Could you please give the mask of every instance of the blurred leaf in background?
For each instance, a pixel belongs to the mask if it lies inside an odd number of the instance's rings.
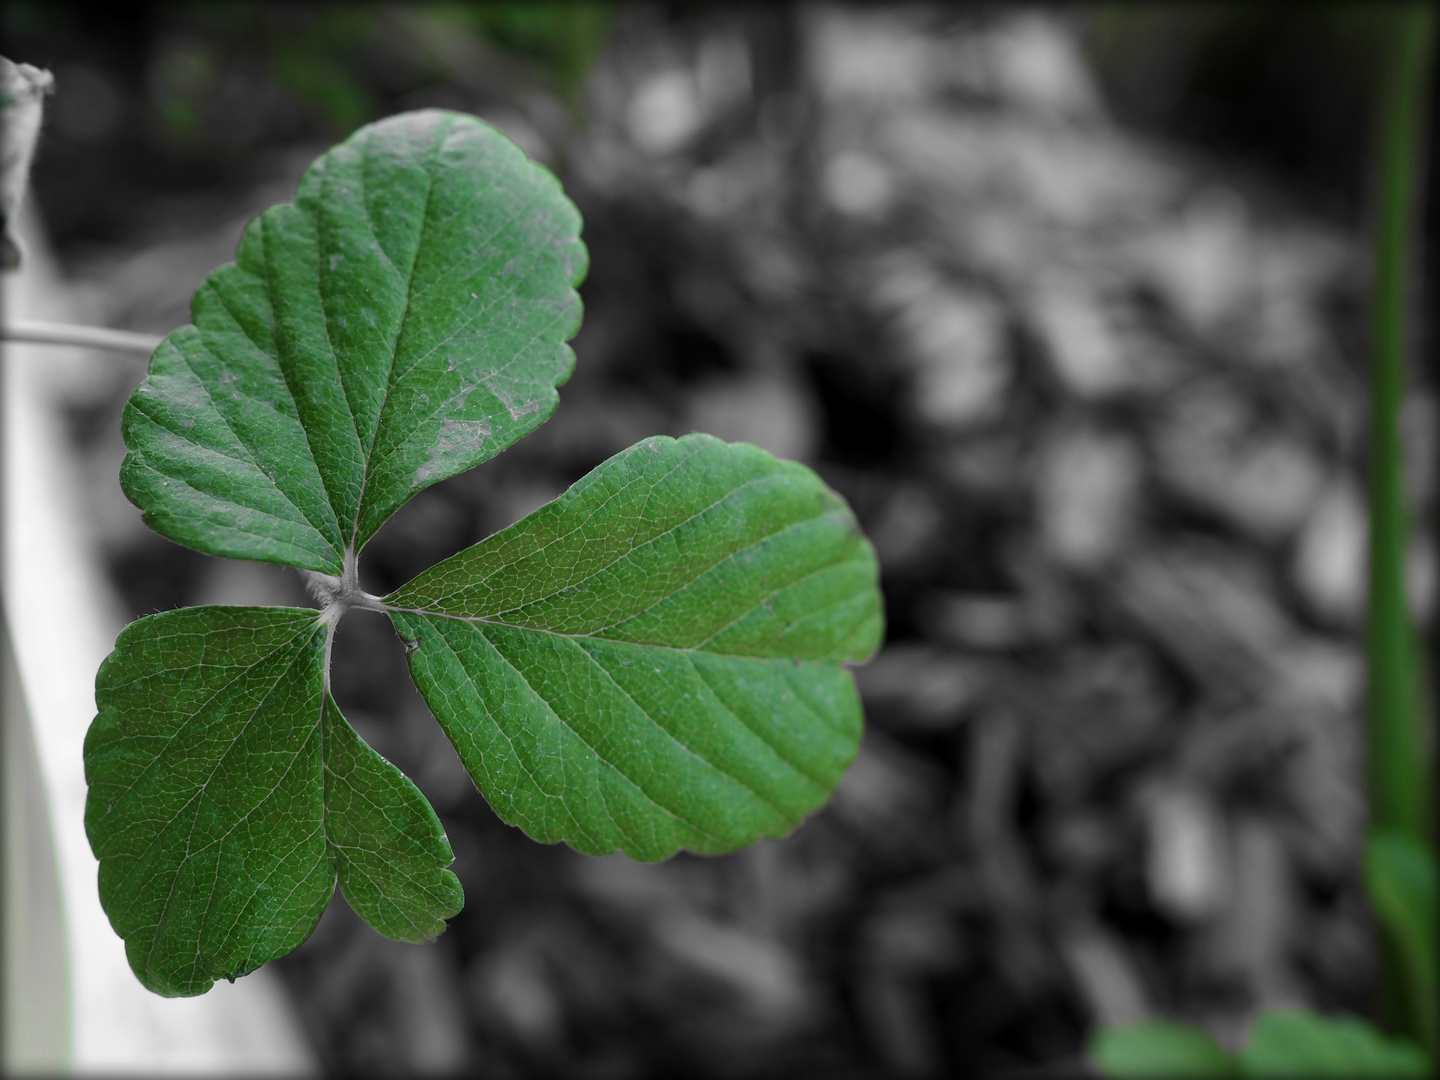
[[[367,81],[358,69],[357,59],[372,46],[378,24],[368,10],[346,6],[321,7],[309,18],[297,20],[282,8],[266,21],[266,36],[276,82],[285,91],[318,113],[338,135],[349,133],[374,115],[376,106]]]
[[[1263,1013],[1254,1024],[1249,1040],[1238,1056],[1239,1074],[1246,1077],[1303,1078],[1419,1078],[1432,1075],[1431,1064],[1423,1051],[1408,1040],[1387,1038],[1370,1024],[1355,1017],[1325,1016],[1303,1011]]]
[[[1089,1057],[1107,1076],[1129,1080],[1176,1080],[1207,1077],[1273,1078],[1277,1080],[1307,1078],[1418,1078],[1431,1075],[1429,1059],[1420,1048],[1406,1040],[1387,1038],[1368,1023],[1352,1017],[1335,1017],[1300,1010],[1262,1013],[1255,1021],[1248,1042],[1236,1056],[1228,1053],[1206,1032],[1193,1025],[1164,1020],[1149,1020],[1103,1029],[1091,1040]]]
[[[461,18],[501,48],[536,61],[545,69],[563,96],[573,100],[603,44],[614,16],[611,3],[583,2],[483,3],[451,6]]]
[[[328,137],[349,132],[374,115],[377,107],[371,70],[388,50],[378,39],[374,10],[366,5],[321,5],[314,8],[230,2],[155,12],[167,27],[150,59],[149,88],[160,119],[162,136],[178,147],[200,152],[240,137],[264,138],[278,133],[263,130],[272,110],[301,111]]]
[[[1437,923],[1440,919],[1440,890],[1437,884],[1436,863],[1431,849],[1417,839],[1394,830],[1375,830],[1368,838],[1363,862],[1366,890],[1378,918],[1393,940],[1395,954],[1400,963],[1401,992],[1410,1006],[1410,1015],[1403,1017],[1427,1044],[1434,1045],[1436,1024],[1440,1022],[1432,1010],[1440,995],[1437,983]]]
[[[1102,1029],[1091,1042],[1088,1056],[1106,1075],[1117,1078],[1175,1078],[1230,1077],[1237,1075],[1234,1059],[1205,1031],[1195,1026],[1162,1019],[1153,1019]]]
[[[160,221],[181,228],[170,200],[177,193],[195,193],[210,200],[251,187],[261,175],[273,174],[294,147],[307,155],[370,120],[405,109],[438,106],[486,115],[505,109],[554,141],[574,128],[581,87],[609,32],[614,13],[607,4],[260,4],[236,2],[101,8],[76,3],[17,0],[0,7],[0,30],[11,50],[55,71],[59,87],[38,166],[37,189],[52,236],[64,257],[72,236],[90,245],[133,233],[141,222]],[[511,123],[507,132],[537,151]],[[104,177],[105,197],[94,194],[98,177]],[[556,113],[570,118],[546,128]]]

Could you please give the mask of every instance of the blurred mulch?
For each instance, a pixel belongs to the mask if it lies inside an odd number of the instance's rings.
[[[527,1076],[997,1074],[1074,1067],[1090,1026],[1162,1013],[1198,1021],[1233,1043],[1260,1007],[1367,1008],[1375,964],[1356,862],[1364,809],[1359,774],[1365,527],[1358,463],[1365,392],[1357,342],[1365,263],[1356,237],[1296,216],[1275,193],[1247,189],[1204,160],[1115,126],[1065,25],[1043,14],[754,8],[674,20],[633,8],[593,73],[579,130],[540,95],[503,108],[464,84],[446,102],[487,114],[561,174],[584,214],[592,259],[577,371],[553,420],[491,464],[427,490],[387,525],[367,551],[368,586],[379,592],[532,510],[609,455],[648,434],[704,430],[810,463],[854,505],[882,561],[890,637],[876,660],[856,672],[869,719],[865,743],[833,802],[788,838],[716,859],[683,855],[658,866],[540,846],[500,823],[479,798],[406,678],[399,645],[385,620],[359,612],[340,629],[334,679],[342,708],[368,740],[412,775],[445,821],[468,904],[435,947],[383,941],[337,901],[312,940],[278,965],[333,1072]],[[113,417],[140,370],[124,370],[74,410],[97,464],[94,500],[117,578],[136,614],[188,602],[305,602],[288,572],[190,555],[146,532],[113,484],[121,448]],[[90,279],[118,324],[170,328],[200,273],[229,257],[240,220],[212,233],[91,265]],[[1420,499],[1432,490],[1435,403],[1420,395],[1407,415]],[[1417,541],[1415,596],[1428,617],[1434,570]],[[283,199],[306,151],[255,203]]]

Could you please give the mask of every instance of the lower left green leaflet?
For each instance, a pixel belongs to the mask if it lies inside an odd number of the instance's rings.
[[[340,714],[325,685],[326,637],[331,629],[312,608],[199,607],[154,615],[127,626],[96,678],[98,713],[85,741],[87,835],[99,861],[100,898],[139,980],[151,990],[170,997],[203,994],[217,978],[237,978],[294,949],[311,934],[338,881],[353,907],[382,934],[411,941],[432,939],[463,903],[459,882],[446,868],[454,858],[434,812],[413,784],[360,740]]]

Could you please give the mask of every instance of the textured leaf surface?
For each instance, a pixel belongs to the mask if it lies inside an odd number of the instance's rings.
[[[1243,1076],[1275,1078],[1363,1077],[1390,1078],[1433,1076],[1428,1058],[1419,1047],[1403,1040],[1387,1038],[1368,1023],[1353,1017],[1328,1016],[1302,1011],[1264,1013],[1256,1019],[1249,1040],[1238,1057]]]
[[[463,907],[463,892],[455,875],[445,868],[454,860],[440,822],[422,794],[394,765],[380,757],[352,729],[327,693],[323,728],[325,741],[324,800],[327,839],[335,859],[338,882],[348,903],[367,923],[389,938],[413,942],[431,941],[445,929],[445,921]]]
[[[358,550],[392,512],[422,488],[483,462],[533,429],[550,414],[574,361],[566,341],[578,328],[581,304],[574,289],[587,267],[578,214],[552,175],[530,161],[510,141],[473,117],[427,110],[369,125],[317,160],[300,182],[295,203],[270,208],[246,229],[235,261],[212,274],[193,298],[193,324],[168,336],[125,410],[122,485],[156,531],[201,551],[339,574],[346,549]]]
[[[581,851],[659,860],[680,848],[714,853],[787,832],[826,799],[857,750],[862,715],[845,662],[864,660],[880,641],[881,619],[875,558],[846,505],[809,470],[752,447],[695,435],[647,440],[602,464],[558,499],[522,521],[429,570],[388,598],[417,685],[483,793],[502,818],[546,842],[564,840]]]
[[[169,996],[202,993],[219,977],[235,978],[296,947],[309,935],[333,892],[337,873],[355,909],[380,931],[412,941],[433,936],[460,905],[459,884],[444,868],[453,858],[433,813],[413,785],[358,740],[323,687],[327,625],[307,608],[189,608],[150,617],[127,626],[97,677],[99,714],[86,737],[87,833],[100,863],[100,898],[143,984]]]
[[[1090,1041],[1087,1053],[1103,1074],[1117,1079],[1154,1080],[1161,1078],[1189,1078],[1232,1077],[1237,1075],[1236,1061],[1207,1032],[1197,1026],[1161,1019],[1148,1019],[1133,1023],[1100,1029]]]

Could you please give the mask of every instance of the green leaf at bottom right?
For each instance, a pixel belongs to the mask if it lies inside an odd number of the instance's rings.
[[[1238,1055],[1231,1055],[1204,1030],[1193,1025],[1161,1019],[1149,1019],[1130,1024],[1101,1028],[1091,1039],[1087,1055],[1103,1076],[1141,1080],[1168,1080],[1172,1078],[1252,1077],[1273,1080],[1305,1080],[1324,1077],[1369,1078],[1420,1078],[1432,1075],[1430,1059],[1418,1046],[1406,1040],[1390,1038],[1365,1021],[1352,1016],[1326,1016],[1307,1010],[1263,1012],[1253,1024],[1248,1042]]]
[[[1128,1024],[1102,1027],[1090,1040],[1088,1056],[1103,1076],[1140,1080],[1158,1080],[1162,1078],[1211,1078],[1237,1076],[1235,1060],[1210,1034],[1197,1026],[1158,1018],[1152,1018]]]
[[[1432,1076],[1431,1064],[1426,1054],[1410,1041],[1387,1037],[1366,1021],[1351,1016],[1324,1016],[1306,1010],[1267,1012],[1256,1019],[1249,1040],[1238,1056],[1241,1076],[1274,1078],[1363,1077],[1392,1078]]]

